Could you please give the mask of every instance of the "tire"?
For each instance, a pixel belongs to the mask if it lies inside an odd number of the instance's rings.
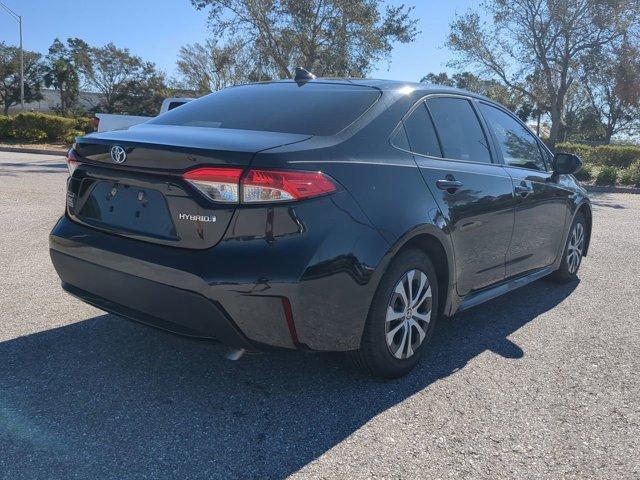
[[[437,318],[438,306],[438,285],[435,270],[429,257],[419,250],[407,250],[399,254],[392,262],[383,276],[374,296],[365,325],[359,350],[348,353],[352,361],[359,370],[368,375],[386,378],[396,378],[405,375],[412,370],[424,354],[434,329]],[[414,300],[407,306],[404,302],[410,292]],[[408,289],[410,277],[413,279],[410,291]]]
[[[571,227],[568,237],[566,241],[560,266],[551,276],[552,280],[558,283],[567,283],[577,278],[577,273],[579,269],[583,255],[586,238],[587,228],[585,219],[583,213],[578,213],[575,218]]]

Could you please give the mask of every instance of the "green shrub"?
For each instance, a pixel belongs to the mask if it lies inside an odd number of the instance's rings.
[[[60,142],[71,143],[76,136],[82,135],[93,130],[89,118],[67,118],[59,116],[33,112],[26,112],[12,116],[0,118],[0,141],[28,142],[49,142],[56,143]]]
[[[598,173],[596,179],[596,185],[615,185],[617,180],[618,171],[615,167],[609,166],[604,166]]]
[[[0,139],[7,138],[7,139],[11,137],[13,132],[12,124],[11,121],[10,117],[0,116]]]
[[[618,182],[622,185],[632,185],[633,183],[633,178],[631,170],[629,168],[620,171],[618,177]]]
[[[592,179],[593,177],[593,169],[590,165],[585,163],[582,167],[574,176],[580,181],[588,181]]]
[[[20,135],[18,140],[31,143],[45,142],[48,140],[48,136],[47,132],[37,128],[25,128],[20,131]]]
[[[14,129],[18,136],[22,136],[22,132],[33,130],[38,130],[45,133],[45,140],[53,142],[62,140],[75,126],[75,120],[63,117],[38,113],[19,113],[13,117],[14,123]],[[28,140],[28,138],[25,137],[17,139],[23,139]]]
[[[619,182],[624,185],[630,185],[640,187],[640,159],[628,167],[620,172]]]
[[[610,145],[605,145],[593,146],[571,143],[560,143],[556,145],[556,151],[560,151],[573,153],[581,157],[584,162],[595,165],[610,166],[620,168],[627,168],[633,163],[640,160],[640,146]]]
[[[74,143],[76,138],[77,137],[85,135],[86,132],[79,130],[72,130],[62,139],[63,141],[66,145],[70,145]]]
[[[579,156],[584,163],[592,163],[591,158],[593,147],[587,145],[567,142],[556,144],[555,149],[556,152],[562,152],[571,153]]]
[[[79,135],[90,133],[95,131],[94,126],[90,117],[75,117],[75,122],[74,129],[81,132]]]
[[[640,147],[632,146],[608,145],[596,146],[593,155],[593,162],[608,166],[620,168],[628,168],[635,162],[640,160]]]

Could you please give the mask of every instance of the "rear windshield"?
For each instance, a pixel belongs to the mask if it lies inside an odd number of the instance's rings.
[[[369,87],[352,85],[309,82],[301,86],[294,82],[280,82],[239,86],[224,89],[188,103],[178,109],[172,110],[148,122],[152,124],[234,129],[291,133],[326,136],[338,133],[362,115],[381,95],[379,90]]]

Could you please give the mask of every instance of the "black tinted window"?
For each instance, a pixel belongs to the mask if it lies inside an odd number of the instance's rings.
[[[169,111],[148,123],[154,124],[250,130],[320,135],[333,135],[348,126],[370,107],[380,97],[380,92],[375,89],[361,86],[310,82],[299,87],[295,82],[275,82],[277,83],[256,84],[227,88],[190,102],[180,108]]]
[[[188,102],[170,102],[168,106],[168,111],[178,107]]]
[[[491,162],[487,139],[484,134],[478,119],[469,101],[458,98],[441,97],[429,99],[427,103],[429,110],[432,114],[442,147],[444,157],[454,159],[479,162]]]
[[[414,152],[420,154],[440,157],[441,153],[436,134],[430,117],[423,102],[404,121],[404,122],[411,149]]]
[[[550,170],[554,167],[552,167],[553,163],[553,158],[554,156],[545,148],[541,147],[542,152],[545,163],[546,170]]]
[[[481,104],[481,110],[487,122],[496,135],[498,144],[506,164],[508,165],[538,170],[546,170],[545,163],[538,144],[533,134],[509,115],[501,110],[492,106],[485,104]]]
[[[395,134],[392,141],[392,144],[397,147],[406,150],[410,150],[410,147],[405,129],[403,125],[400,125]]]

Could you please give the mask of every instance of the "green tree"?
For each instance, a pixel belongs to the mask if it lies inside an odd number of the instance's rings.
[[[486,96],[515,112],[524,122],[530,118],[533,108],[522,93],[518,90],[508,87],[494,79],[485,79],[478,76],[473,73],[465,72],[456,73],[450,76],[445,72],[436,74],[431,72],[420,80],[421,82],[430,83],[459,88]]]
[[[144,63],[142,70],[136,78],[128,81],[123,84],[120,90],[120,97],[116,103],[118,111],[125,112],[132,115],[153,116],[157,116],[164,99],[170,96],[164,73],[158,71],[153,63]]]
[[[552,146],[562,137],[563,123],[568,92],[573,83],[579,78],[579,68],[587,56],[595,54],[603,48],[622,37],[634,22],[638,21],[638,0],[485,0],[481,5],[481,10],[488,20],[483,24],[479,11],[473,10],[456,18],[451,25],[448,46],[458,54],[458,60],[452,63],[459,66],[475,65],[481,69],[481,73],[489,75],[530,98],[534,104],[547,106],[551,119],[551,128],[549,142]],[[530,89],[525,79],[534,77],[534,84],[542,88]]]
[[[451,87],[456,87],[456,83],[454,79],[450,77],[448,73],[444,72],[439,73],[429,73],[420,79],[420,82]]]
[[[574,82],[569,89],[565,106],[565,112],[563,118],[563,127],[562,136],[558,141],[585,142],[602,142],[604,137],[604,127],[598,111],[594,109],[589,99],[584,83]]]
[[[4,115],[8,115],[9,108],[20,103],[21,94],[20,81],[20,49],[0,41],[0,104],[2,104]],[[42,99],[40,89],[43,72],[43,65],[41,61],[41,57],[40,53],[24,50],[24,96],[25,102],[30,102]]]
[[[205,44],[197,43],[181,47],[178,55],[177,68],[181,75],[181,86],[196,91],[201,95],[215,91],[234,84],[255,80],[266,80],[271,78],[255,68],[256,62],[247,57],[244,45],[239,42],[233,42],[219,47],[215,41],[207,40]],[[247,66],[254,66],[254,69],[247,69]]]
[[[604,49],[596,55],[589,58],[583,68],[583,79],[592,112],[599,117],[603,130],[603,139],[606,143],[610,143],[613,136],[620,133],[632,134],[640,131],[640,41],[635,45],[626,37],[622,42]]]
[[[144,61],[139,57],[131,54],[129,50],[116,47],[112,42],[103,47],[90,47],[81,44],[76,46],[76,53],[81,71],[88,88],[101,94],[102,99],[98,108],[107,113],[116,113],[141,114],[157,113],[161,102],[152,108],[151,103],[155,102],[166,94],[165,75],[158,71],[153,63]]]
[[[44,77],[44,82],[47,87],[52,87],[58,91],[60,95],[60,103],[58,109],[62,115],[67,115],[70,111],[77,106],[79,90],[79,81],[78,68],[74,61],[74,54],[73,49],[56,38],[49,48],[49,52],[46,58],[46,71]]]
[[[248,66],[248,71],[258,70],[264,76],[289,78],[295,66],[302,66],[320,76],[363,76],[379,61],[389,57],[394,42],[409,43],[415,38],[417,21],[411,17],[411,9],[404,6],[383,6],[381,0],[190,0],[197,9],[208,9],[211,34],[227,43],[240,41],[252,55],[248,58],[258,61],[259,65]]]

